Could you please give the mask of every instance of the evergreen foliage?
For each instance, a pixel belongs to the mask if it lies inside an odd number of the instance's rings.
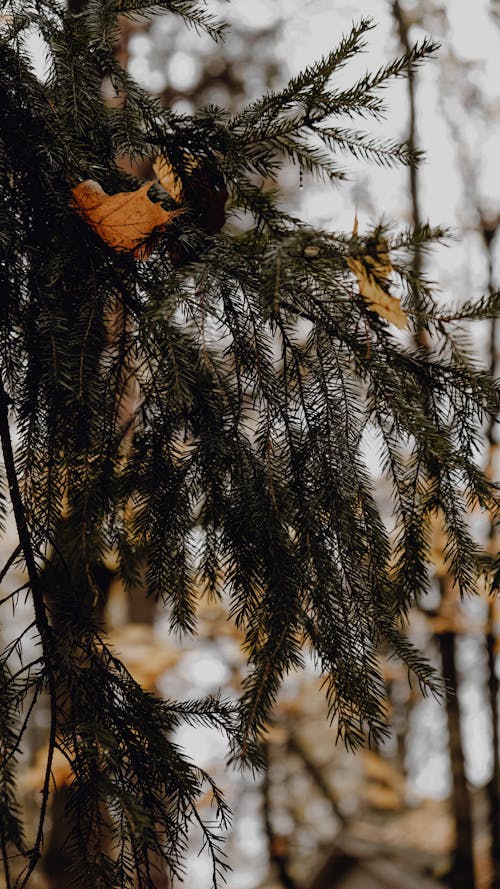
[[[214,861],[214,880],[224,865],[216,836],[228,813],[210,778],[187,760],[169,737],[180,721],[206,721],[229,734],[233,759],[259,765],[258,742],[283,678],[310,649],[323,676],[330,713],[341,739],[351,747],[384,736],[387,715],[376,649],[386,643],[426,688],[437,690],[440,682],[404,636],[404,616],[428,588],[430,518],[441,512],[448,537],[446,558],[462,594],[472,593],[489,562],[472,537],[467,516],[472,505],[499,514],[497,493],[478,468],[482,420],[498,408],[498,389],[453,331],[456,319],[487,317],[498,311],[498,294],[454,315],[437,310],[428,282],[412,273],[412,256],[446,234],[428,226],[394,235],[380,225],[364,237],[313,229],[281,208],[278,192],[265,186],[289,161],[326,180],[342,179],[345,152],[383,164],[419,162],[406,145],[371,138],[356,128],[356,121],[384,115],[383,88],[434,52],[430,41],[345,89],[335,86],[335,74],[363,49],[370,21],[359,22],[332,53],[233,117],[213,106],[189,118],[163,108],[124,72],[113,55],[120,14],[166,11],[219,38],[224,30],[195,0],[164,0],[153,5],[117,0],[89,0],[81,14],[71,14],[56,0],[3,0],[1,28],[0,111],[1,376],[0,425],[6,477],[2,513],[7,513],[9,488],[21,544],[10,561],[25,560],[32,603],[39,646],[36,661],[15,667],[19,638],[1,654],[0,833],[8,888],[26,886],[40,855],[54,748],[69,757],[75,775],[69,793],[85,887],[153,887],[152,851],[179,874],[189,821],[199,821],[196,803],[207,784],[215,794],[216,822],[202,827]],[[165,703],[141,690],[109,649],[98,623],[99,572],[109,551],[116,552],[125,583],[134,584],[146,563],[147,593],[165,602],[173,631],[194,632],[200,591],[222,598],[244,635],[250,667],[240,702]],[[140,185],[117,164],[118,158],[152,158],[165,155],[186,183],[192,158],[227,183],[229,223],[218,235],[200,230],[196,205],[177,220],[146,262],[109,248],[72,207],[71,187],[92,178],[111,195]],[[50,745],[35,846],[26,848],[15,792],[15,765],[25,728],[44,690],[51,701]],[[346,259],[371,255],[386,238],[406,311],[415,326],[432,332],[433,349],[424,351],[382,319],[360,295]],[[388,530],[376,500],[363,442],[366,428],[376,437],[385,473],[391,483],[394,530]],[[46,83],[35,78],[23,40],[32,27],[46,40],[49,71]],[[174,234],[192,261],[174,266],[169,254]],[[135,387],[134,417],[123,423],[122,399]],[[25,871],[11,880],[9,858],[25,855]],[[112,85],[119,100],[105,104],[102,84]],[[107,853],[95,841],[101,831],[111,836]]]

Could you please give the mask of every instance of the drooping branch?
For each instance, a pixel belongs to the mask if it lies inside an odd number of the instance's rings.
[[[52,654],[52,629],[49,622],[39,575],[16,470],[8,415],[10,399],[0,378],[0,437],[5,468],[20,547],[25,561],[35,614],[35,624],[39,634],[50,700],[50,711],[51,717],[49,743],[37,831],[34,845],[25,871],[20,874],[14,886],[19,889],[24,889],[40,857],[45,819],[50,791],[49,787],[56,736],[56,697],[57,693]]]
[[[42,645],[46,646],[50,637],[51,631],[44,603],[41,585],[30,535],[16,471],[15,462],[10,431],[8,412],[10,401],[2,380],[0,380],[0,437],[7,479],[20,546],[26,564],[33,600],[36,624],[42,641]]]

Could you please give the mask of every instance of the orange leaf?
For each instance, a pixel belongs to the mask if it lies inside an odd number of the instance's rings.
[[[111,196],[105,193],[101,186],[93,180],[87,180],[72,189],[75,204],[84,219],[103,241],[117,251],[134,251],[137,258],[147,258],[150,251],[145,243],[153,233],[158,234],[164,230],[174,218],[183,212],[182,208],[171,211],[164,210],[161,204],[151,201],[147,193],[151,187],[151,183],[147,182],[137,190],[132,192],[120,192]]]

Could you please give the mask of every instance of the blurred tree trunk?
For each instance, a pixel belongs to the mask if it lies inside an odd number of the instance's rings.
[[[407,82],[408,96],[408,111],[409,115],[407,141],[413,152],[417,147],[417,120],[416,97],[416,70],[412,69],[408,74]],[[411,49],[411,43],[409,37],[409,31],[408,20],[404,10],[398,0],[393,0],[392,11],[402,50],[406,53]],[[418,173],[418,167],[412,163],[409,167],[409,180],[412,210],[412,222],[415,227],[421,225],[420,195]],[[413,266],[416,275],[420,271],[422,259],[420,250],[415,250]]]
[[[456,831],[455,846],[451,870],[448,878],[453,889],[476,889],[473,859],[473,835],[471,799],[465,773],[465,766],[460,724],[460,714],[456,665],[456,634],[448,631],[437,635],[442,661],[442,671],[446,684],[446,707],[449,738],[449,748],[452,779],[452,791],[453,813]]]
[[[491,600],[488,604],[488,613],[487,628],[485,640],[488,666],[488,688],[491,718],[492,754],[492,774],[487,786],[491,843],[491,889],[500,889],[500,751],[498,699],[499,691],[499,683],[496,670],[497,648],[497,638],[495,630],[495,602]],[[488,289],[490,294],[494,294],[495,286],[493,268],[493,243],[499,227],[499,219],[492,220],[487,218],[478,206],[482,237],[488,262]],[[497,319],[492,319],[490,335],[490,372],[495,375],[497,368],[497,348],[496,343],[498,328]],[[489,451],[488,460],[490,474],[494,474],[494,453],[496,445],[493,419],[489,424],[487,434]],[[496,534],[494,526],[490,523],[488,539],[488,548],[493,553],[496,547]]]
[[[397,760],[402,773],[406,772],[405,764],[406,758],[407,736],[411,720],[412,698],[409,694],[407,699],[398,704],[398,717],[395,724],[396,728]],[[417,149],[416,96],[416,77],[413,69],[408,75],[407,81],[408,101],[408,120],[407,141],[413,152]],[[421,219],[418,168],[414,165],[410,165],[408,169],[409,184],[411,201],[411,220],[414,227],[420,226]],[[391,11],[402,51],[406,52],[410,49],[409,30],[406,15],[398,0],[393,0]],[[421,251],[416,248],[413,258],[413,271],[418,277],[420,273],[422,262]],[[426,349],[425,334],[424,330],[416,329],[415,334],[415,341],[422,348]]]
[[[499,683],[496,671],[498,636],[495,627],[495,602],[489,601],[484,641],[487,657],[487,695],[490,707],[492,751],[492,775],[486,787],[491,855],[491,866],[490,889],[500,889],[500,766],[499,707],[498,703]],[[481,189],[478,179],[477,159],[471,155],[459,122],[454,114],[450,114],[445,100],[441,104],[458,156],[459,165],[463,181],[464,193],[472,216],[470,226],[478,230],[483,243],[488,275],[487,288],[491,296],[495,291],[493,246],[500,224],[499,207],[492,205],[485,209],[480,195]],[[447,52],[447,62],[452,66],[453,82],[459,85],[459,99],[462,106],[468,111],[470,81],[467,77],[462,77],[464,67],[451,48]],[[486,431],[488,449],[487,460],[488,465],[487,472],[493,478],[496,470],[494,456],[496,448],[495,423],[491,420]],[[494,377],[497,371],[497,346],[498,320],[492,318],[490,332],[489,355],[489,370]],[[475,106],[483,123],[488,120],[487,101],[475,89]],[[498,549],[495,528],[490,524],[486,546],[492,554]],[[446,95],[446,83],[443,78],[442,95]]]
[[[488,686],[491,716],[493,757],[492,774],[487,786],[491,837],[491,889],[500,889],[500,770],[498,714],[498,700],[499,684],[496,672],[496,636],[494,630],[494,603],[490,603],[489,610],[488,631],[486,635],[486,643],[488,662]]]
[[[449,736],[449,749],[452,778],[452,795],[456,837],[451,870],[449,877],[453,889],[475,889],[472,806],[466,779],[464,755],[460,727],[460,707],[457,692],[457,683],[455,633],[445,632],[437,636],[441,655],[443,676],[446,682],[446,705]],[[407,141],[413,150],[418,148],[417,129],[416,83],[416,72],[412,71],[407,79],[409,116]],[[393,0],[392,12],[402,51],[407,52],[411,47],[409,17],[399,0]],[[422,221],[418,167],[411,164],[409,172],[412,224],[419,227]],[[415,251],[413,267],[416,278],[420,275],[422,268],[422,256],[420,251]],[[415,339],[418,346],[423,349],[427,348],[426,332],[422,329],[417,329]],[[445,600],[447,589],[447,578],[441,578],[440,582],[441,602]]]

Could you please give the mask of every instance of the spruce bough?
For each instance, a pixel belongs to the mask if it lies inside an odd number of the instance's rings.
[[[191,117],[175,114],[138,87],[114,57],[120,15],[165,11],[221,40],[224,29],[193,0],[164,0],[155,5],[91,0],[75,15],[53,0],[1,3],[0,146],[1,202],[0,429],[4,462],[3,517],[13,508],[20,543],[8,563],[24,561],[38,647],[34,662],[14,661],[24,633],[4,650],[0,662],[0,838],[8,888],[27,886],[42,851],[54,749],[68,757],[74,777],[67,790],[75,853],[85,865],[74,885],[104,887],[154,887],[153,856],[180,874],[191,821],[202,823],[195,804],[208,785],[214,794],[215,820],[201,825],[214,862],[214,883],[225,866],[218,834],[229,816],[224,801],[208,775],[187,760],[170,736],[181,722],[208,723],[227,733],[233,759],[259,766],[259,741],[284,675],[301,665],[303,648],[312,652],[322,674],[331,718],[341,739],[352,748],[387,731],[384,688],[376,651],[388,645],[426,690],[439,688],[437,677],[404,635],[404,617],[428,588],[430,519],[440,512],[448,540],[445,557],[462,595],[473,592],[489,561],[471,535],[466,515],[476,505],[498,518],[498,493],[477,467],[482,420],[498,408],[498,388],[450,331],[460,321],[497,314],[498,295],[447,314],[437,308],[426,280],[413,274],[411,257],[446,234],[427,225],[395,235],[380,226],[365,237],[313,229],[282,209],[277,192],[264,187],[289,162],[328,180],[343,179],[343,153],[386,165],[418,163],[406,145],[365,136],[357,123],[384,115],[383,87],[436,50],[430,41],[347,88],[337,88],[335,73],[362,50],[370,21],[357,24],[334,51],[234,117],[212,106]],[[145,570],[147,593],[165,603],[173,631],[194,632],[199,595],[219,596],[243,634],[250,667],[238,705],[220,699],[167,703],[141,689],[109,648],[99,623],[99,571],[109,551],[115,554],[124,583],[133,586]],[[188,261],[173,264],[170,234],[158,235],[148,260],[110,248],[75,210],[70,189],[92,178],[110,195],[142,186],[117,161],[164,157],[187,182],[194,160],[228,187],[227,226],[216,235],[200,229],[196,205],[176,220],[175,235]],[[372,270],[381,244],[388,249],[405,312],[416,327],[430,331],[433,347],[425,352],[401,337],[362,297],[350,269],[353,261],[372,256]],[[37,828],[28,846],[16,797],[15,770],[25,731],[45,691],[50,699],[50,739]],[[364,461],[363,435],[367,426],[375,438],[391,491],[391,534],[374,498],[372,476]],[[22,43],[28,28],[36,28],[46,42],[49,66],[46,83],[36,79]],[[104,83],[117,93],[111,106],[102,99]],[[133,406],[124,420],[123,401],[132,393]],[[173,206],[165,194],[156,194],[168,211]]]

